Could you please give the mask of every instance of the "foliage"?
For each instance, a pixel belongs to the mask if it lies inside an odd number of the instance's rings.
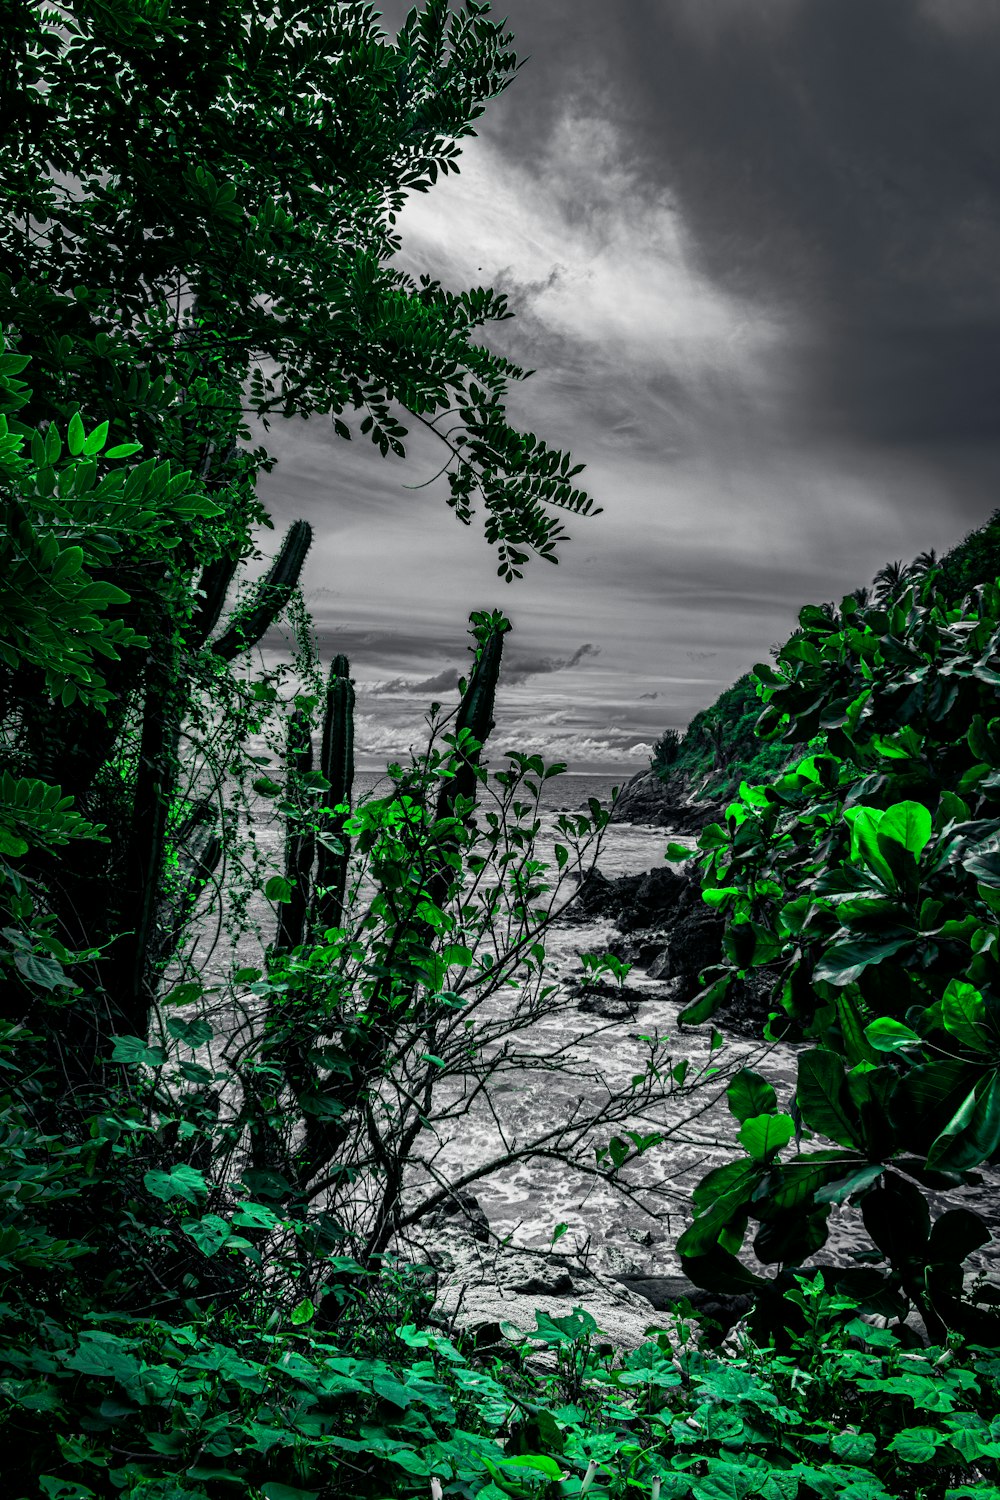
[[[760,736],[755,731],[760,712],[757,679],[751,672],[723,691],[712,705],[695,715],[677,745],[677,731],[667,730],[655,746],[650,766],[660,777],[699,797],[730,799],[737,795],[742,780],[752,785],[772,781],[809,746]],[[934,569],[938,594],[949,603],[957,602],[975,587],[1000,575],[1000,510],[984,526],[973,531],[938,561],[932,551],[921,554],[905,566],[900,562],[888,564],[876,575],[871,588],[860,588],[849,597],[861,606],[880,601],[885,603]],[[833,619],[836,612],[832,604],[811,605]],[[802,632],[796,629],[786,646]],[[773,647],[772,656],[784,648]]]
[[[268,455],[237,452],[244,388],[258,416],[329,414],[340,437],[353,434],[343,412],[359,412],[358,430],[386,453],[404,454],[402,411],[437,434],[446,448],[451,508],[467,524],[478,493],[503,577],[516,577],[531,551],[552,561],[565,532],[549,510],[587,513],[592,501],[571,483],[582,466],[506,422],[503,398],[523,370],[471,341],[476,329],[511,316],[505,298],[481,287],[454,295],[426,274],[416,280],[389,263],[401,245],[394,224],[407,196],[458,170],[459,143],[518,70],[510,34],[475,0],[453,12],[439,0],[411,13],[393,45],[368,4],[276,1],[264,11],[245,3],[172,7],[119,0],[49,9],[22,0],[6,30],[0,177],[6,211],[0,231],[0,327],[13,324],[36,366],[36,420],[68,420],[77,402],[160,455],[239,489],[238,507],[253,507],[252,481]]]
[[[249,1500],[335,1500],[342,1497],[426,1496],[434,1478],[444,1495],[475,1498],[601,1495],[618,1500],[650,1495],[709,1500],[725,1495],[907,1497],[920,1494],[988,1500],[1000,1481],[999,1366],[995,1351],[977,1345],[907,1350],[893,1334],[856,1318],[852,1301],[830,1294],[821,1276],[797,1279],[785,1305],[804,1310],[805,1327],[786,1356],[758,1347],[746,1336],[722,1357],[702,1351],[683,1317],[634,1351],[616,1355],[584,1308],[563,1317],[536,1314],[537,1327],[503,1359],[485,1363],[434,1329],[403,1321],[376,1351],[351,1351],[313,1328],[314,1312],[308,1300],[252,1329],[223,1319],[149,1319],[141,1327],[109,1315],[66,1337],[49,1322],[19,1346],[7,1393],[22,1431],[22,1445],[4,1475],[15,1483],[44,1454],[40,1495],[85,1500],[107,1493],[149,1498],[247,1496]],[[83,1387],[83,1434],[72,1422]],[[549,1356],[540,1373],[535,1354]]]
[[[741,779],[767,778],[781,770],[789,756],[788,746],[758,740],[753,729],[760,712],[755,679],[748,673],[720,695],[714,704],[694,716],[683,736],[667,730],[654,749],[652,768],[661,779],[705,797],[733,795]]]
[[[773,979],[773,1031],[804,1040],[791,1112],[780,1113],[773,1091],[754,1075],[732,1082],[728,1095],[746,1155],[710,1173],[694,1192],[696,1219],[677,1244],[692,1274],[706,1285],[736,1276],[763,1285],[735,1260],[750,1218],[760,1221],[753,1252],[764,1264],[798,1265],[824,1245],[832,1206],[857,1203],[885,1272],[870,1264],[836,1278],[870,1310],[902,1312],[915,1303],[934,1338],[952,1329],[985,1342],[1000,1336],[996,1288],[972,1300],[963,1286],[962,1263],[991,1236],[981,1216],[966,1208],[948,1209],[932,1222],[924,1192],[978,1182],[975,1167],[1000,1164],[1000,992],[996,954],[1000,836],[1000,725],[995,708],[1000,672],[1000,585],[986,582],[958,603],[948,602],[932,569],[885,610],[845,598],[838,615],[806,606],[797,632],[770,665],[755,668],[766,703],[758,731],[798,743],[820,737],[824,746],[769,785],[748,786],[700,839],[704,899],[726,913],[725,963],[680,1019],[703,1022],[723,1003],[733,976],[762,967]],[[816,1134],[836,1147],[804,1151]]]

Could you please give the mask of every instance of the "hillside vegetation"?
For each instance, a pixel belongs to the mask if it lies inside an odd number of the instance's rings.
[[[655,745],[650,766],[661,779],[696,796],[715,798],[734,795],[741,781],[758,782],[778,773],[792,754],[786,742],[760,739],[755,728],[763,707],[757,677],[748,672],[723,692],[713,704],[693,717],[684,733],[668,729]],[[925,552],[908,565],[890,563],[877,574],[870,587],[858,589],[853,597],[860,603],[886,603],[933,564],[937,568],[939,593],[949,600],[958,599],[976,585],[993,580],[1000,572],[1000,509],[938,561]],[[816,606],[834,616],[833,603]]]

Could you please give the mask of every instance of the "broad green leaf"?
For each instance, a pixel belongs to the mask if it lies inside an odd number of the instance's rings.
[[[311,1321],[315,1314],[315,1307],[311,1300],[307,1298],[300,1301],[292,1310],[290,1314],[290,1320],[292,1324],[298,1326],[303,1325]]]
[[[724,1003],[733,982],[733,974],[726,974],[709,986],[692,1000],[677,1016],[678,1023],[692,1025],[699,1024],[711,1018]]]
[[[865,938],[837,943],[828,948],[813,971],[815,979],[822,980],[839,987],[856,982],[866,968],[879,963],[913,944],[913,936],[901,936],[889,939]]]
[[[788,1114],[764,1114],[747,1118],[743,1121],[739,1133],[739,1138],[746,1151],[756,1160],[762,1159],[784,1146],[794,1136],[795,1130],[794,1122]]]
[[[715,888],[710,887],[702,889],[701,896],[704,903],[713,908],[723,908],[735,897],[740,894],[739,889],[733,885],[728,887]]]
[[[889,1451],[894,1452],[904,1463],[923,1464],[933,1460],[937,1448],[947,1441],[946,1435],[929,1426],[905,1428],[894,1436],[888,1445]]]
[[[890,889],[894,888],[895,882],[892,871],[878,845],[878,830],[884,814],[878,809],[863,806],[845,809],[843,816],[851,831],[851,862],[862,862]]]
[[[840,1432],[832,1436],[830,1445],[832,1453],[842,1461],[859,1465],[868,1463],[875,1454],[877,1447],[877,1438],[871,1433]]]
[[[109,421],[104,421],[87,436],[82,447],[82,454],[86,457],[91,457],[101,452],[107,439],[109,427]]]
[[[231,1234],[230,1226],[219,1215],[207,1215],[199,1220],[185,1222],[182,1226],[184,1233],[188,1235],[205,1255],[210,1257],[216,1254],[225,1244]]]
[[[932,830],[932,820],[930,812],[921,803],[905,801],[887,808],[878,825],[878,837],[880,849],[885,853],[883,841],[890,841],[900,845],[917,860],[931,838]]]
[[[112,1038],[114,1044],[111,1061],[115,1062],[128,1063],[141,1063],[153,1067],[161,1067],[166,1060],[166,1055],[163,1049],[157,1046],[150,1046],[139,1038],[132,1036],[116,1036]]]
[[[775,1113],[777,1108],[777,1097],[773,1086],[758,1073],[745,1067],[737,1071],[727,1089],[727,1100],[730,1111],[738,1121],[742,1122],[752,1116]]]
[[[984,1219],[978,1214],[967,1208],[961,1207],[947,1210],[937,1218],[931,1228],[928,1245],[929,1260],[963,1262],[969,1254],[990,1241],[991,1233]]]
[[[832,1052],[822,1048],[801,1053],[798,1059],[797,1098],[802,1117],[807,1126],[844,1146],[857,1148],[860,1143],[853,1108],[845,1101],[846,1078],[843,1060]]]
[[[73,987],[73,982],[56,959],[45,955],[19,952],[15,956],[14,962],[18,970],[28,982],[50,992],[61,987]]]
[[[263,894],[267,900],[280,904],[287,904],[291,901],[292,887],[288,880],[281,876],[276,875],[269,878],[265,885]]]
[[[865,1027],[864,1034],[874,1049],[880,1052],[893,1052],[907,1049],[922,1042],[919,1034],[903,1023],[888,1017],[882,1017]]]
[[[977,1052],[988,1053],[996,1050],[997,1045],[985,1026],[986,1007],[981,993],[971,985],[959,979],[952,979],[946,988],[941,1004],[941,1014],[945,1029],[961,1043]]]
[[[153,1170],[146,1173],[143,1180],[148,1191],[154,1196],[164,1201],[179,1197],[191,1203],[195,1203],[198,1196],[208,1193],[208,1186],[202,1174],[186,1164],[179,1164],[168,1172]]]
[[[869,1186],[880,1178],[885,1170],[884,1164],[879,1163],[868,1165],[848,1176],[829,1183],[815,1192],[814,1196],[816,1201],[840,1205],[854,1194]]]
[[[931,1145],[927,1155],[927,1166],[933,1170],[965,1171],[990,1160],[1000,1149],[1000,1075],[994,1072],[971,1091]]]
[[[74,412],[69,422],[67,436],[67,441],[70,454],[75,457],[82,453],[86,439],[86,433],[79,412]]]

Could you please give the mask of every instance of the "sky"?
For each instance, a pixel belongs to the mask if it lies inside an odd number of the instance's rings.
[[[953,545],[1000,502],[1000,0],[508,0],[503,8],[525,66],[464,144],[458,173],[410,200],[399,221],[404,269],[429,272],[454,289],[483,284],[507,293],[516,318],[493,327],[490,344],[537,373],[512,391],[510,419],[587,464],[578,482],[604,508],[600,517],[568,518],[558,567],[533,558],[518,581],[502,583],[479,522],[464,528],[445,504],[445,481],[423,486],[442,464],[434,439],[415,433],[403,461],[337,438],[321,420],[274,423],[266,441],[280,461],[261,491],[277,522],[304,515],[316,533],[302,581],[324,656],[346,652],[357,684],[358,765],[377,770],[421,743],[430,701],[451,702],[467,660],[469,611],[502,608],[510,619],[493,744],[568,762],[571,770],[626,776],[644,768],[657,736],[686,722],[791,632],[802,603],[840,599],[890,561]],[[388,0],[378,9],[393,36],[407,7]]]

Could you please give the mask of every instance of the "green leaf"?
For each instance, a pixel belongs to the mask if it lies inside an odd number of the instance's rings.
[[[150,1046],[139,1038],[132,1036],[113,1036],[112,1061],[122,1063],[139,1063],[154,1067],[162,1066],[166,1060],[166,1055],[162,1047]]]
[[[155,1197],[167,1202],[178,1196],[191,1203],[195,1203],[198,1196],[208,1192],[208,1186],[202,1174],[186,1164],[179,1164],[168,1172],[153,1170],[146,1173],[143,1180],[146,1189]]]
[[[242,1202],[233,1214],[231,1222],[235,1227],[244,1227],[267,1230],[277,1227],[281,1221],[273,1211],[264,1205],[253,1202]]]
[[[843,1177],[820,1188],[814,1194],[815,1201],[840,1205],[854,1194],[869,1186],[880,1178],[885,1170],[884,1164],[879,1163],[867,1165],[847,1177]]]
[[[928,1259],[937,1262],[962,1262],[974,1251],[990,1241],[992,1236],[989,1227],[980,1215],[967,1208],[961,1207],[947,1210],[936,1219],[931,1229],[928,1244]]]
[[[108,459],[116,459],[128,457],[133,455],[141,450],[141,444],[137,443],[124,443],[126,444],[117,445],[108,450],[105,456]]]
[[[73,982],[55,958],[31,953],[19,953],[15,955],[15,965],[27,981],[47,991],[51,991],[60,987],[73,987]]]
[[[265,885],[263,894],[267,900],[280,904],[287,904],[291,901],[292,893],[292,887],[288,880],[281,876],[276,875],[269,878]]]
[[[777,1097],[773,1086],[758,1073],[744,1066],[735,1074],[727,1089],[727,1101],[730,1110],[737,1120],[742,1122],[753,1116],[776,1113],[777,1107]]]
[[[946,988],[941,1004],[941,1016],[946,1030],[966,1046],[981,1053],[991,1053],[995,1046],[985,1025],[986,1007],[981,993],[971,985],[959,979],[952,979]]]
[[[824,1049],[814,1049],[799,1055],[796,1097],[804,1121],[810,1129],[817,1131],[844,1146],[858,1148],[860,1141],[853,1110],[845,1100],[846,1078],[843,1060],[832,1052]]]
[[[788,1114],[763,1114],[744,1119],[739,1132],[739,1138],[746,1151],[756,1160],[761,1160],[785,1145],[795,1134],[795,1123]]]
[[[188,1235],[207,1257],[215,1255],[225,1244],[231,1234],[230,1226],[219,1215],[208,1215],[198,1220],[185,1222],[182,1226],[184,1233]]]
[[[904,1024],[889,1017],[882,1017],[865,1027],[865,1036],[876,1050],[882,1052],[895,1052],[921,1043],[920,1035]]]
[[[699,1024],[712,1017],[719,1009],[727,997],[733,981],[733,974],[729,973],[716,981],[694,998],[678,1015],[677,1019],[680,1024]]]
[[[44,1474],[39,1476],[38,1483],[46,1500],[96,1500],[95,1492],[78,1480],[59,1478]]]
[[[309,1323],[315,1315],[315,1307],[310,1299],[304,1298],[292,1310],[290,1314],[290,1320],[293,1325],[299,1326]]]
[[[862,862],[890,889],[896,885],[893,874],[878,845],[878,830],[884,814],[881,810],[862,806],[845,809],[844,818],[851,830],[851,861],[855,863]]]
[[[904,1429],[895,1435],[888,1445],[888,1450],[894,1453],[905,1463],[920,1464],[927,1463],[933,1460],[937,1448],[947,1441],[945,1435],[930,1427],[914,1427]]]
[[[878,1445],[876,1437],[870,1433],[841,1432],[832,1436],[830,1445],[833,1455],[844,1462],[861,1465],[867,1464],[874,1456]]]
[[[739,889],[734,886],[715,888],[711,887],[703,888],[701,894],[703,902],[713,908],[720,909],[724,907],[735,897],[739,895]]]
[[[900,845],[917,860],[930,839],[932,832],[932,820],[930,812],[921,803],[905,801],[887,808],[878,825],[879,848],[885,853],[883,841],[889,841]]]
[[[91,457],[101,452],[107,439],[109,424],[106,420],[92,431],[86,438],[83,444],[82,453],[84,457]]]
[[[79,412],[74,412],[69,422],[67,440],[70,454],[75,457],[81,454],[86,440],[85,430]]]
[[[271,1480],[263,1483],[261,1487],[261,1492],[265,1500],[319,1500],[320,1491],[303,1489],[280,1482]]]
[[[856,982],[866,968],[879,963],[913,944],[913,937],[908,935],[889,939],[867,938],[837,943],[828,948],[813,971],[815,979],[822,980],[839,987]]]
[[[931,1145],[927,1155],[927,1167],[933,1170],[964,1171],[987,1161],[1000,1149],[1000,1076],[995,1071],[988,1079],[980,1082],[968,1095]]]
[[[512,1457],[504,1455],[500,1462],[502,1470],[509,1470],[528,1469],[533,1472],[538,1472],[552,1480],[558,1481],[564,1472],[558,1463],[548,1456],[532,1454],[522,1454]]]

